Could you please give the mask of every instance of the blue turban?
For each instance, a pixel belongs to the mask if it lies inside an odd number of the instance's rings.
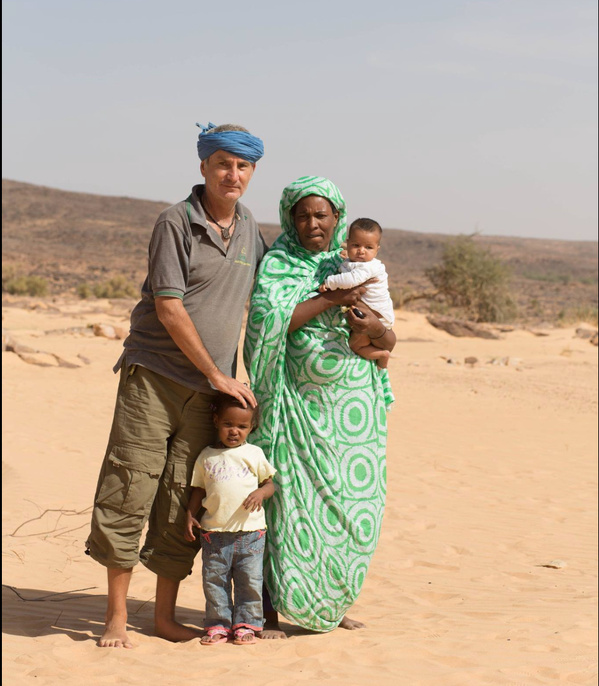
[[[207,133],[217,126],[209,121],[208,126],[204,126],[200,124],[195,124],[202,129],[199,135],[197,144],[198,154],[202,161],[218,150],[224,150],[233,154],[252,163],[256,163],[264,154],[264,148],[262,140],[248,132],[240,131],[224,131],[213,133]]]

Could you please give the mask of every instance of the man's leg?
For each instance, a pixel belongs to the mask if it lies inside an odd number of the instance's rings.
[[[189,498],[191,477],[196,458],[204,447],[213,442],[214,430],[212,404],[214,396],[210,394],[192,393],[182,405],[179,424],[170,439],[166,466],[162,474],[150,515],[148,532],[140,556],[141,563],[157,575],[155,614],[155,631],[157,636],[172,641],[184,641],[201,635],[200,631],[179,623],[175,618],[176,603],[180,581],[190,574],[196,554],[200,547],[199,539],[192,543],[185,540],[184,534],[187,502]]]
[[[189,640],[200,636],[201,632],[176,621],[175,616],[175,611],[177,598],[180,582],[166,577],[157,576],[155,608],[155,633],[158,637],[175,642]]]
[[[126,633],[127,612],[126,601],[132,570],[139,560],[139,541],[152,504],[167,457],[167,442],[177,418],[172,416],[176,403],[171,402],[168,392],[164,393],[162,388],[167,382],[163,377],[140,367],[133,366],[122,370],[109,444],[100,473],[94,503],[90,534],[86,543],[87,554],[107,568],[108,580],[108,597],[105,630],[98,644],[102,647],[132,647]],[[193,391],[187,391],[187,396],[193,396]]]
[[[126,631],[127,617],[127,607],[126,602],[128,590],[132,574],[132,569],[107,568],[108,584],[108,598],[104,633],[98,642],[99,647],[133,648]]]

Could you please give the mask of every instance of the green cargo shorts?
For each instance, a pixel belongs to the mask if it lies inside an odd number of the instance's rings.
[[[199,546],[199,539],[192,543],[184,539],[186,508],[191,489],[189,485],[195,461],[202,449],[214,442],[215,434],[211,406],[215,395],[196,392],[143,367],[133,365],[121,371],[114,416],[109,442],[100,473],[95,497],[90,535],[86,543],[88,555],[105,566],[112,568],[131,568],[140,561],[157,575],[176,580],[184,579],[191,571]],[[140,538],[147,521],[148,529],[143,550],[139,552]]]

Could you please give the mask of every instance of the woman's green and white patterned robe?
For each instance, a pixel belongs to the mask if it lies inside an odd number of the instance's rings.
[[[247,320],[244,354],[252,388],[260,405],[260,426],[249,438],[263,449],[276,470],[276,493],[265,505],[268,530],[264,577],[275,609],[291,621],[307,629],[324,632],[335,628],[358,596],[379,537],[385,501],[386,473],[386,408],[392,398],[387,372],[381,373],[375,363],[355,355],[348,346],[349,330],[340,308],[334,306],[288,335],[289,320],[297,304],[315,295],[319,285],[340,266],[340,244],[346,237],[346,206],[338,189],[329,181],[320,177],[303,177],[283,190],[280,211],[283,232],[261,263]],[[328,252],[314,254],[305,250],[298,241],[290,211],[300,198],[314,194],[328,198],[341,213]]]

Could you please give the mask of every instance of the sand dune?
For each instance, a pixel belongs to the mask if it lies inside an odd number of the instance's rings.
[[[459,339],[432,328],[421,315],[399,312],[395,329],[399,340],[389,368],[397,400],[390,416],[388,501],[381,541],[353,615],[368,624],[366,630],[314,635],[287,626],[291,639],[242,647],[227,645],[208,650],[197,643],[172,644],[152,636],[154,576],[139,565],[133,576],[129,609],[136,650],[102,650],[96,647],[105,608],[105,572],[84,554],[91,500],[109,429],[117,381],[111,371],[123,341],[92,335],[88,323],[127,327],[127,303],[58,301],[41,303],[8,303],[3,309],[3,325],[19,343],[42,352],[25,355],[3,352],[3,669],[5,684],[71,685],[212,683],[228,685],[357,684],[376,682],[382,686],[458,686],[562,684],[596,684],[597,528],[597,348],[575,336],[575,328],[547,330],[543,337],[522,329],[504,334],[501,340]],[[181,584],[179,619],[201,627],[204,603],[198,572]],[[463,362],[472,355],[479,360],[473,367]]]

